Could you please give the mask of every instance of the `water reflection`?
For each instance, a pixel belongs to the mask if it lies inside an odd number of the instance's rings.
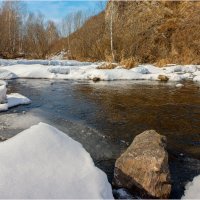
[[[95,103],[97,109],[95,109],[93,115],[87,115],[86,122],[96,127],[113,138],[125,140],[131,142],[135,135],[136,135],[147,129],[154,129],[168,137],[169,147],[193,155],[200,159],[200,150],[199,146],[200,136],[200,91],[198,86],[187,82],[184,88],[176,88],[174,84],[164,85],[166,84],[132,84],[122,88],[120,84],[118,88],[116,83],[109,82],[107,85],[93,85],[95,84],[76,85],[76,98],[87,98],[89,102]]]

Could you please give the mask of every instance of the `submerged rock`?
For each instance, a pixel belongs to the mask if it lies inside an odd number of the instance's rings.
[[[93,82],[97,82],[101,80],[100,79],[99,77],[95,77],[91,80],[93,80]]]
[[[137,136],[127,150],[117,160],[115,164],[114,178],[113,181],[114,186],[126,188],[131,190],[131,192],[138,192],[143,197],[168,198],[171,192],[170,175],[168,163],[168,154],[165,149],[166,145],[166,138],[153,130],[149,130],[151,131],[146,131]]]
[[[160,81],[168,81],[169,79],[167,76],[163,75],[159,75],[158,78]]]

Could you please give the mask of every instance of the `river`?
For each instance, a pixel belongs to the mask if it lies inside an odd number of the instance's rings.
[[[32,125],[42,121],[55,126],[83,144],[84,147],[89,151],[97,166],[104,170],[107,174],[110,181],[112,179],[114,163],[116,159],[127,147],[132,141],[136,135],[146,130],[153,129],[167,137],[173,188],[172,194],[172,198],[180,198],[183,193],[186,182],[192,180],[192,178],[200,173],[200,133],[200,85],[189,82],[185,82],[183,88],[176,88],[174,83],[167,83],[143,81],[122,81],[100,82],[94,83],[91,81],[61,81],[28,79],[24,80],[17,80],[9,81],[8,92],[17,92],[26,96],[32,100],[31,105],[15,107],[6,112],[0,114],[0,132],[2,136],[9,138]]]

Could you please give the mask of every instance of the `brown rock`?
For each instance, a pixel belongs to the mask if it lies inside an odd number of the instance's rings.
[[[0,136],[0,142],[2,142],[6,140],[8,140],[2,136]]]
[[[167,76],[163,75],[159,75],[158,78],[160,81],[168,81],[169,79]]]
[[[100,81],[100,78],[99,77],[95,77],[92,79],[95,83],[96,82]]]
[[[116,63],[105,63],[97,67],[97,69],[113,69],[117,67],[119,65]]]
[[[113,183],[115,186],[129,189],[133,192],[138,191],[145,197],[168,198],[171,192],[170,175],[168,163],[168,154],[165,149],[166,145],[166,139],[164,136],[160,135],[154,130],[149,130],[151,131],[146,131],[137,136],[127,150],[116,160],[115,167]]]

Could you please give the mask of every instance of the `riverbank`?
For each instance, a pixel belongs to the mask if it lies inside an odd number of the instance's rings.
[[[19,78],[27,78],[50,79],[83,80],[105,81],[122,80],[133,80],[166,81],[181,82],[179,81],[191,80],[195,82],[200,82],[200,65],[169,65],[165,67],[161,68],[149,64],[139,65],[136,67],[130,69],[126,69],[122,66],[118,65],[113,69],[101,69],[101,66],[106,63],[93,63],[73,61],[47,60],[0,60],[0,79],[7,79],[7,80]]]

